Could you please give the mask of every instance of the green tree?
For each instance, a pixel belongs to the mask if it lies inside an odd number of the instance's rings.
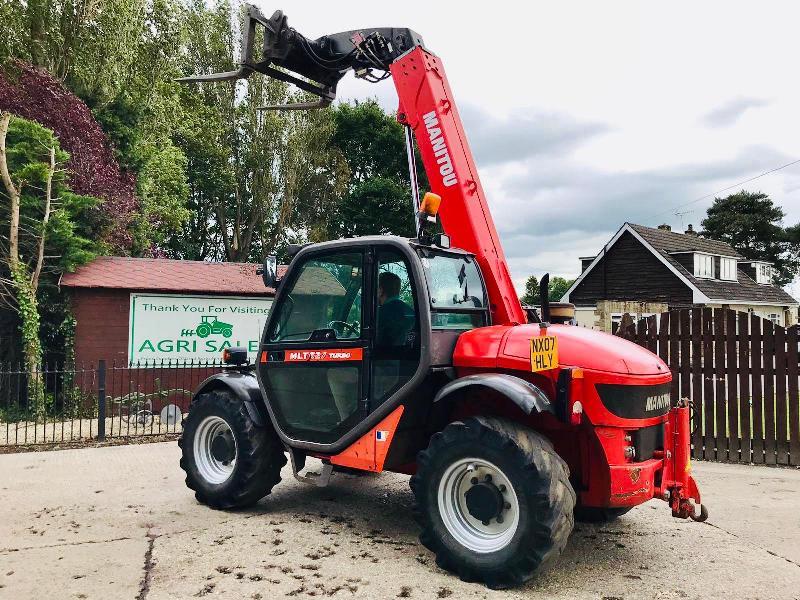
[[[39,296],[43,287],[56,287],[59,274],[93,258],[96,248],[89,238],[90,232],[80,228],[81,215],[96,205],[97,199],[72,193],[67,184],[67,173],[61,167],[70,157],[61,149],[53,132],[33,122],[12,117],[10,113],[0,113],[0,197],[3,201],[2,229],[8,232],[8,244],[2,255],[0,286],[0,300],[19,315],[23,356],[27,370],[34,374],[42,363],[41,324]],[[37,415],[44,411],[44,394],[41,382],[35,374],[28,379],[30,401]]]
[[[108,135],[115,141],[121,163],[137,174],[136,191],[139,207],[132,224],[133,242],[130,253],[141,255],[163,250],[169,240],[181,235],[183,225],[190,217],[188,206],[189,187],[186,172],[187,158],[175,142],[175,135],[186,115],[181,102],[180,85],[174,80],[181,75],[181,49],[187,36],[184,26],[185,6],[176,0],[113,0],[102,9],[99,27],[112,32],[105,41],[92,37],[92,47],[81,55],[72,80],[73,88],[85,98]]]
[[[521,296],[520,300],[523,305],[533,306],[537,306],[541,303],[540,286],[539,281],[536,276],[532,275],[526,280],[525,287],[525,293]],[[558,276],[550,278],[548,290],[548,297],[551,302],[555,302],[559,301],[574,282],[574,279],[568,279]]]
[[[784,211],[774,203],[766,194],[759,192],[754,193],[743,190],[723,198],[716,198],[707,211],[707,216],[702,222],[702,236],[727,242],[743,256],[750,259],[768,261],[774,265],[776,273],[774,280],[777,285],[785,285],[791,282],[800,270],[800,224],[787,228],[783,226]]]
[[[112,100],[124,86],[142,70],[150,65],[136,65],[141,56],[138,50],[148,37],[162,37],[162,31],[152,25],[153,16],[166,15],[169,7],[178,7],[177,3],[166,0],[62,0],[55,2],[48,0],[0,0],[0,60],[16,58],[45,69],[84,99],[95,98],[103,102]]]
[[[550,301],[559,301],[573,284],[575,280],[573,279],[568,279],[558,276],[554,276],[549,283],[549,291],[548,293]]]
[[[327,223],[327,237],[332,238],[384,234],[391,234],[409,237],[415,235],[415,219],[411,198],[411,190],[403,128],[392,115],[388,114],[372,99],[362,102],[340,103],[333,109],[335,126],[332,144],[346,160],[350,171],[350,181],[346,191],[337,199],[335,212]],[[423,192],[426,185],[426,180],[417,156],[418,174]]]
[[[169,245],[169,254],[185,258],[239,261],[260,260],[265,254],[293,242],[325,239],[331,204],[344,190],[348,173],[346,164],[338,152],[332,151],[330,141],[334,127],[331,111],[262,111],[260,106],[294,102],[305,98],[282,82],[255,74],[245,82],[186,85],[180,92],[186,116],[177,132],[176,141],[186,155],[189,178],[189,207],[193,214],[184,227],[183,235]],[[219,2],[211,8],[196,0],[186,14],[186,52],[182,67],[185,74],[232,70],[231,50],[235,45],[231,29],[232,11],[229,2]]]
[[[530,275],[525,282],[525,293],[520,298],[521,304],[529,306],[537,306],[541,303],[541,298],[538,278],[534,275]]]

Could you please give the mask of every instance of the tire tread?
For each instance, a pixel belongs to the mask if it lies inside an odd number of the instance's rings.
[[[539,571],[548,567],[563,551],[574,525],[573,510],[577,499],[569,479],[569,469],[548,439],[536,432],[506,419],[490,416],[479,416],[451,423],[432,436],[428,447],[417,455],[417,473],[410,478],[410,485],[415,497],[413,512],[415,519],[421,527],[420,542],[436,555],[436,563],[442,568],[454,572],[464,581],[482,581],[492,588],[504,588],[522,584]],[[476,567],[463,557],[454,552],[438,537],[429,511],[439,509],[425,506],[430,486],[439,484],[429,480],[437,462],[436,457],[449,445],[465,441],[476,442],[508,453],[524,474],[522,484],[528,497],[536,500],[536,519],[531,518],[529,530],[525,533],[518,552],[503,565],[490,569]]]
[[[251,419],[243,402],[225,390],[216,390],[199,395],[193,403],[183,425],[183,432],[177,441],[182,450],[180,466],[186,473],[185,484],[195,492],[196,500],[215,509],[228,510],[251,506],[270,493],[273,487],[281,481],[280,471],[287,462],[282,445],[271,427],[258,427]],[[184,447],[184,436],[186,431],[193,432],[203,417],[207,416],[209,409],[224,416],[237,435],[237,464],[230,483],[212,493],[206,490],[193,471],[188,453],[190,447]]]

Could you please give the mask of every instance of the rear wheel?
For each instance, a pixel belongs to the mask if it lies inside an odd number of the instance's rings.
[[[186,485],[193,490],[198,501],[217,509],[241,508],[254,504],[269,493],[280,480],[280,471],[287,461],[282,445],[271,427],[257,427],[251,419],[243,403],[226,390],[217,390],[201,394],[192,404],[183,424],[183,431],[179,441],[182,452],[181,467],[186,473]]]
[[[466,581],[482,581],[494,589],[522,584],[561,553],[572,529],[575,494],[569,482],[567,465],[555,452],[550,442],[535,432],[506,420],[489,417],[478,417],[450,424],[441,432],[434,435],[428,448],[418,455],[417,472],[410,480],[416,501],[415,516],[422,527],[421,542],[436,554],[438,566],[455,572]]]

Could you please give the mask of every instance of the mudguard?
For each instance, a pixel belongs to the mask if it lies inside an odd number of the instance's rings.
[[[259,427],[263,427],[266,421],[259,407],[264,405],[256,376],[253,371],[238,371],[230,370],[213,375],[202,382],[193,394],[192,403],[201,393],[223,389],[227,389],[243,402],[252,421]]]
[[[513,402],[527,414],[548,412],[555,414],[555,409],[545,392],[535,385],[523,379],[512,375],[495,373],[486,373],[466,376],[455,380],[444,386],[436,395],[434,399],[435,403],[471,388],[488,388],[501,394]]]

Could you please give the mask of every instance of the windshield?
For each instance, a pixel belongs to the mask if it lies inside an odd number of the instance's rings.
[[[432,309],[482,309],[486,307],[486,302],[483,284],[474,259],[470,256],[441,254],[431,253],[421,259],[428,285]]]

